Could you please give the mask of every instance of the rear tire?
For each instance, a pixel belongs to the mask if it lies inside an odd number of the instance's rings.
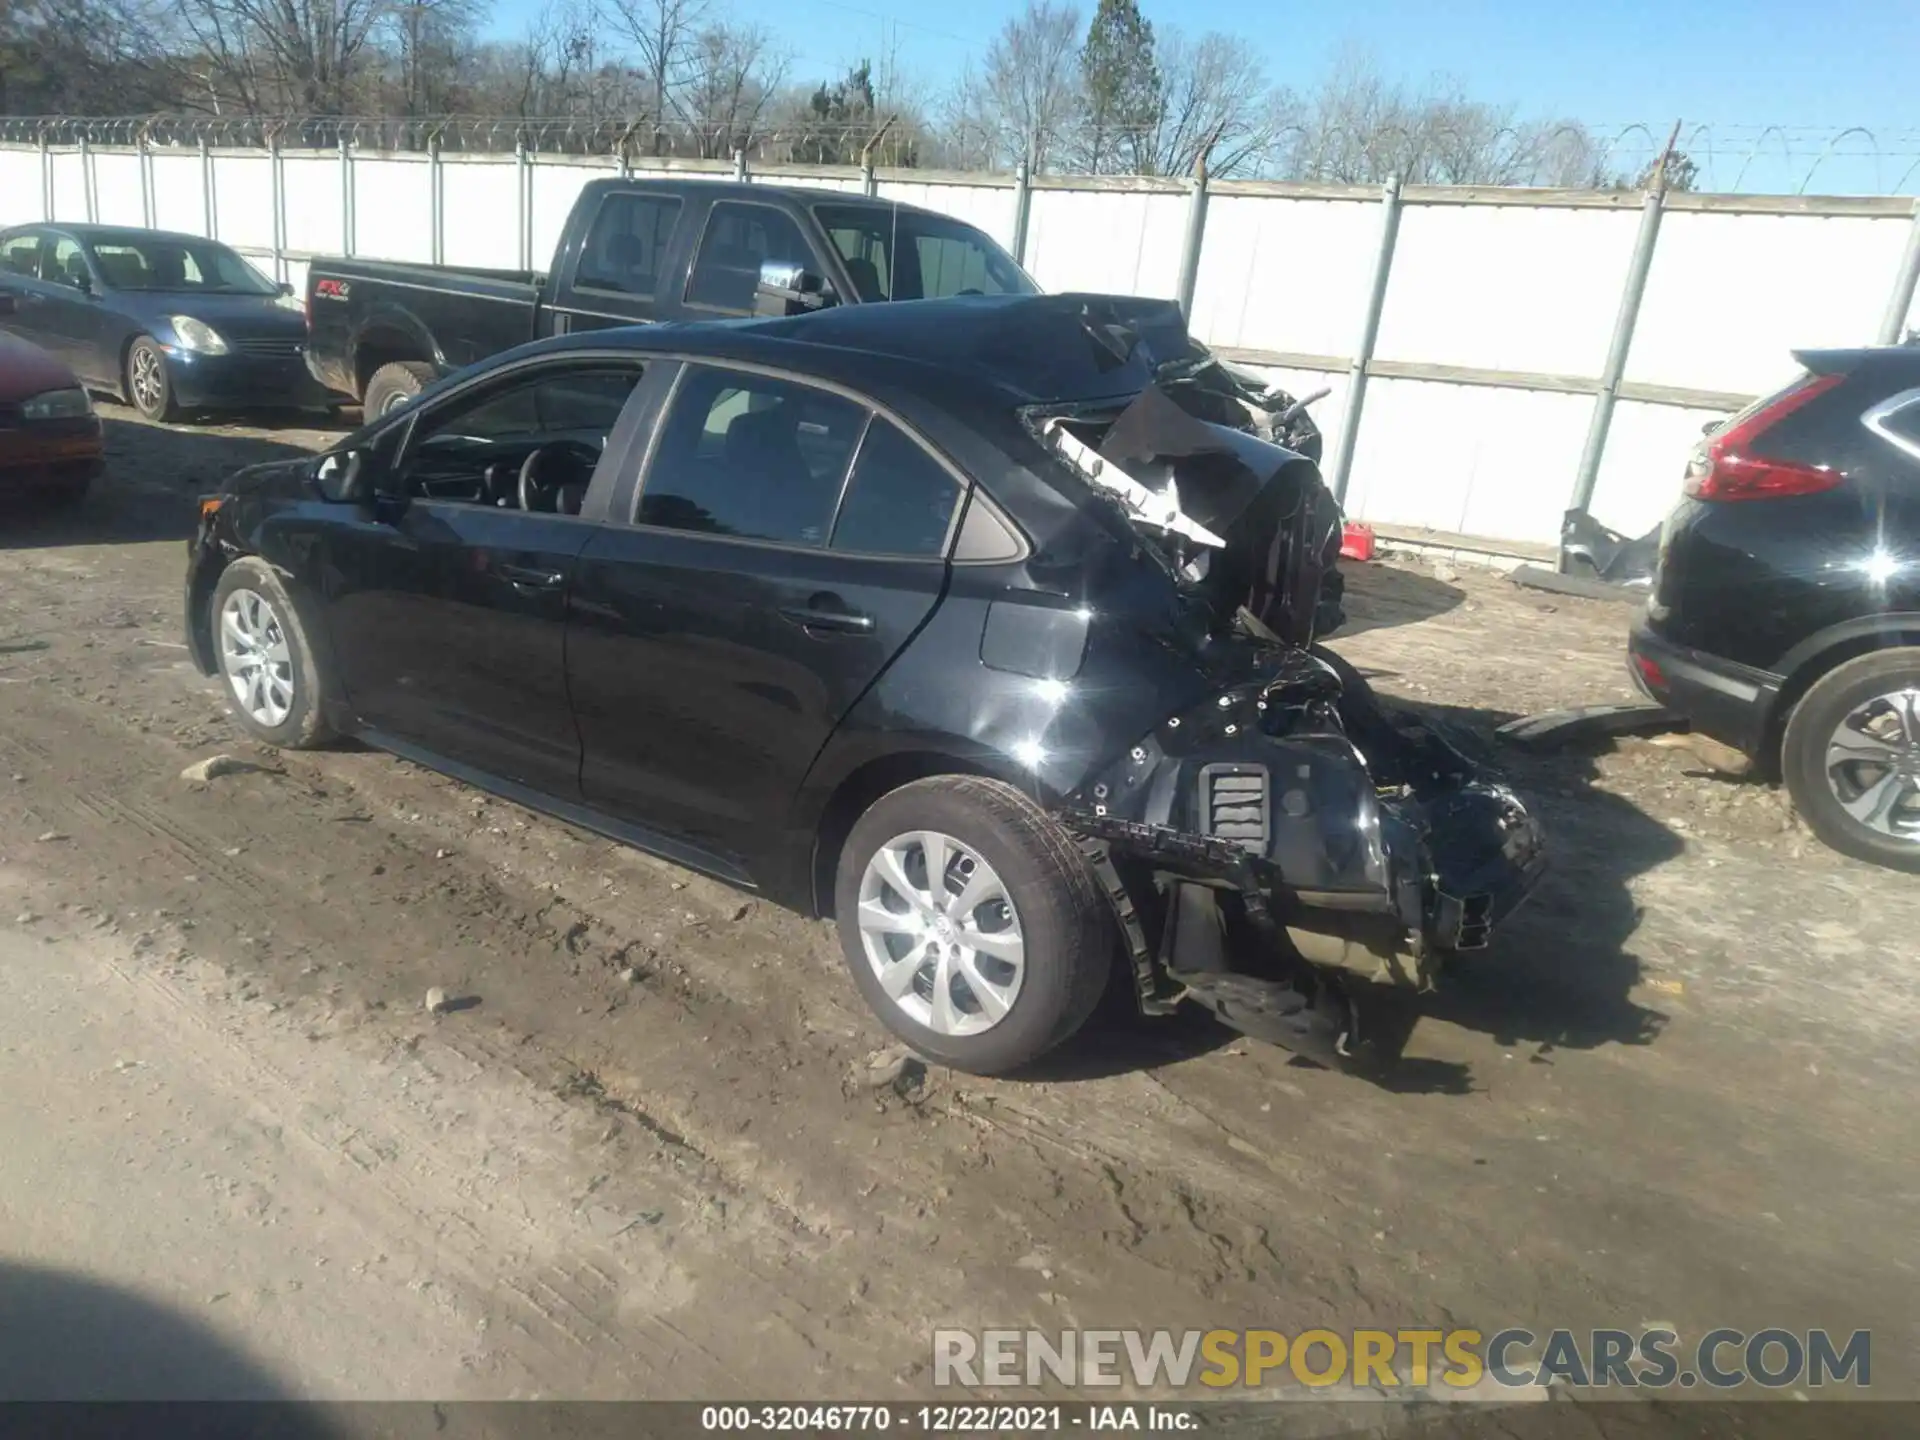
[[[416,396],[437,378],[437,369],[429,363],[416,361],[402,361],[382,365],[370,378],[363,397],[363,417],[370,420],[384,416]]]
[[[314,749],[331,741],[335,735],[324,719],[326,704],[334,692],[314,648],[299,606],[273,569],[256,557],[243,557],[226,566],[209,601],[214,651],[233,715],[249,736],[281,749]]]
[[[1793,709],[1782,738],[1782,777],[1800,815],[1819,839],[1840,853],[1892,869],[1920,874],[1920,647],[1904,647],[1870,653],[1841,664],[1815,682]]]
[[[998,1075],[1030,1063],[1080,1030],[1098,1003],[1114,964],[1113,932],[1106,903],[1074,841],[1023,793],[1002,782],[971,776],[946,776],[913,782],[882,797],[857,821],[840,854],[835,895],[837,925],[846,961],[863,996],[883,1023],[917,1052],[961,1071]],[[902,884],[935,904],[931,909],[886,882],[887,855],[908,857]],[[947,858],[937,888],[931,878],[935,850]],[[976,881],[984,898],[958,909]],[[1017,968],[1002,958],[1019,950]],[[984,942],[981,949],[966,945],[969,936]]]

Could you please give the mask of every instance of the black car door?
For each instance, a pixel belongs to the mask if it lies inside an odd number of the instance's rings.
[[[853,397],[783,376],[691,364],[681,373],[656,435],[632,524],[610,517],[579,558],[568,647],[568,678],[583,745],[582,787],[587,803],[672,838],[717,872],[751,880],[762,859],[777,852],[791,799],[836,725],[931,614],[946,586],[949,531],[963,490],[956,473],[897,425]]]
[[[568,701],[564,659],[567,604],[576,561],[594,531],[591,483],[603,451],[641,371],[633,358],[579,354],[532,362],[437,397],[402,425],[376,501],[329,533],[326,565],[327,625],[348,701],[374,740],[564,799],[577,798],[580,749]]]
[[[685,208],[679,196],[663,192],[613,190],[603,195],[575,254],[567,257],[548,306],[553,333],[568,333],[651,321],[658,318],[660,294],[674,290],[680,251],[676,238]]]

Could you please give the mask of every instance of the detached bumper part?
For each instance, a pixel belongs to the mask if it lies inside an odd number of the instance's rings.
[[[1345,695],[1332,671],[1304,651],[1264,646],[1270,680],[1233,689],[1167,722],[1069,803],[1061,818],[1107,854],[1127,881],[1129,946],[1143,1003],[1170,986],[1244,1032],[1328,1064],[1353,1061],[1368,1041],[1365,995],[1374,987],[1419,991],[1431,989],[1448,955],[1480,948],[1533,887],[1546,865],[1540,826],[1509,789],[1471,777],[1469,763],[1429,732],[1390,720],[1364,691]],[[1364,757],[1349,734],[1363,738],[1371,750]]]

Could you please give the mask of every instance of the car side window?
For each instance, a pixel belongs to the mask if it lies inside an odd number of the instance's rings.
[[[521,509],[520,471],[531,453],[547,449],[539,468],[549,483],[542,491],[540,507],[576,514],[599,456],[641,374],[641,367],[599,361],[563,368],[549,368],[432,405],[415,418],[395,484],[413,498]]]
[[[877,416],[865,433],[831,537],[830,548],[839,551],[932,557],[944,554],[952,519],[962,491],[953,476],[922,447],[890,422]]]
[[[12,237],[0,244],[0,269],[7,273],[30,279],[38,279],[41,244],[41,236],[29,233]]]
[[[811,546],[826,545],[848,464],[868,417],[865,408],[837,395],[786,380],[712,367],[691,366],[677,389],[645,477],[636,516],[639,524]]]
[[[613,193],[604,198],[594,218],[577,269],[575,286],[647,297],[655,295],[664,257],[682,207],[678,197],[639,193]]]
[[[76,241],[62,237],[50,247],[42,247],[42,279],[48,282],[67,285],[77,289],[92,282],[82,249]]]
[[[796,223],[785,213],[768,205],[725,201],[712,206],[685,295],[687,303],[745,314],[753,309],[762,264],[769,261],[789,263],[812,269],[818,267],[813,252]]]

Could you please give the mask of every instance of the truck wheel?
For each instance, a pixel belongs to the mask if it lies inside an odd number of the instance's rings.
[[[1094,1010],[1113,966],[1113,933],[1105,901],[1074,841],[1025,795],[1001,782],[970,776],[946,776],[914,782],[884,796],[857,821],[840,855],[835,895],[837,925],[847,963],[863,996],[882,1021],[915,1050],[958,1070],[996,1075],[1031,1062],[1076,1032]]]
[[[404,361],[382,365],[370,378],[363,397],[363,414],[368,420],[384,416],[416,396],[437,377],[436,367],[426,362]]]
[[[1782,776],[1800,814],[1821,841],[1843,854],[1898,870],[1920,873],[1920,647],[1903,647],[1870,653],[1841,664],[1813,684],[1793,710],[1782,738]]]
[[[149,420],[164,422],[177,417],[177,411],[165,354],[151,338],[140,335],[129,346],[126,356],[124,382],[127,399],[137,411]]]
[[[323,717],[329,687],[296,603],[273,569],[258,558],[243,557],[226,566],[210,600],[212,630],[221,674],[227,685],[234,714],[251,737],[287,750],[315,748],[334,737]]]

